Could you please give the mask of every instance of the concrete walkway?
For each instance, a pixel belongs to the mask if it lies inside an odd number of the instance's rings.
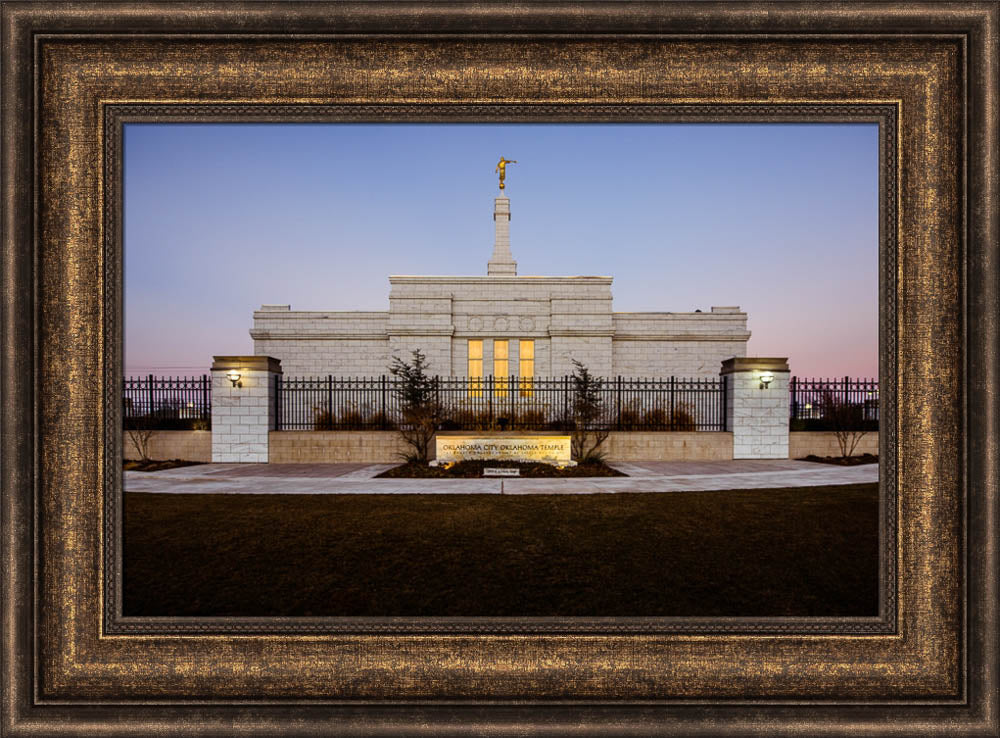
[[[635,462],[610,464],[630,477],[591,477],[548,479],[509,478],[505,479],[376,479],[372,478],[394,464],[205,464],[157,472],[124,472],[124,488],[128,492],[227,494],[573,494],[659,492],[822,486],[878,482],[878,464],[844,467],[791,460],[749,460],[708,462]]]

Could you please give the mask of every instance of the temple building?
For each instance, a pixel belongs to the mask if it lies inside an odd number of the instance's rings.
[[[712,307],[710,312],[615,312],[612,308],[612,276],[520,276],[511,251],[510,236],[511,202],[503,192],[503,164],[511,162],[501,159],[501,194],[494,200],[495,242],[484,276],[390,276],[389,309],[385,311],[294,311],[290,305],[263,305],[253,315],[254,354],[279,358],[285,376],[363,377],[387,374],[393,354],[408,360],[416,348],[426,355],[432,372],[444,376],[501,376],[538,377],[571,375],[575,358],[599,376],[656,377],[718,377],[722,360],[745,356],[748,338],[747,315],[737,307]]]

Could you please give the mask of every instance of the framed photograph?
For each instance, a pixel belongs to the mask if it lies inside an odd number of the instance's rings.
[[[3,8],[3,735],[107,735],[590,734],[802,734],[831,733],[989,735],[998,731],[996,584],[997,55],[1000,11],[994,2],[947,5],[576,3],[492,7],[474,3],[92,4],[4,3]],[[541,127],[706,124],[868,127],[877,153],[878,397],[856,403],[878,421],[877,534],[869,535],[872,590],[847,614],[794,606],[743,612],[596,607],[488,611],[350,608],[332,614],[303,607],[214,611],[190,588],[166,605],[158,573],[182,566],[177,548],[136,563],[137,534],[184,520],[126,499],[121,460],[143,442],[126,432],[155,410],[128,394],[124,319],[131,275],[125,235],[140,217],[128,189],[136,132],[225,124],[237,151],[240,124],[321,128],[405,125],[430,137],[452,125]],[[600,350],[601,329],[571,323],[586,298],[611,311],[606,282],[535,284],[564,308],[497,317],[469,307],[480,284],[442,277],[395,277],[387,330],[361,312],[344,321],[347,339],[371,343],[343,375],[367,374],[384,341],[405,359],[417,330],[399,316],[429,316],[442,288],[456,305],[445,352],[428,352],[435,373],[459,374],[462,403],[509,402],[503,422],[552,433],[566,419],[531,405],[583,350],[602,375],[641,363],[649,345],[675,329],[645,330],[664,314],[608,313],[621,344],[636,344],[626,360]],[[211,460],[222,463],[267,460],[269,439],[357,425],[384,433],[393,422],[378,382],[352,387],[353,406],[335,404],[333,369],[325,386],[283,376],[310,372],[288,343],[312,339],[283,305],[263,305],[253,314],[253,356],[215,356],[210,377],[183,390],[211,396]],[[671,408],[623,405],[620,371],[614,426],[732,431],[741,385],[782,395],[781,423],[788,417],[788,365],[775,358],[752,360],[737,356],[680,391],[712,397],[710,407]],[[518,153],[500,151],[492,222],[497,236],[484,279],[516,286],[517,267],[507,232]],[[747,277],[766,285],[762,264],[796,255],[762,247],[745,255]],[[690,323],[712,319],[746,344],[738,309],[713,308]],[[164,179],[143,213],[167,215],[182,196]],[[148,146],[147,174],[166,170],[177,154],[161,140]],[[185,395],[170,422],[196,425],[196,402]],[[240,407],[260,407],[265,458],[257,459],[252,414]],[[221,592],[229,578],[207,558],[203,577]],[[806,424],[808,398],[792,389],[793,419]],[[639,573],[622,590],[655,589],[656,576]],[[730,458],[761,453],[756,442],[735,440]],[[831,161],[803,160],[802,165],[830,168],[829,197],[838,198]],[[281,207],[281,193],[268,189],[259,210]],[[251,273],[234,248],[232,280]],[[784,229],[804,216],[789,198]],[[855,581],[831,561],[824,577]],[[550,599],[539,579],[528,580],[539,602]],[[145,571],[143,591],[123,571]],[[399,176],[420,182],[403,158]],[[424,307],[391,314],[408,299]],[[449,417],[459,434],[472,421]],[[257,385],[261,402],[242,401]],[[304,396],[302,419],[289,409]],[[137,590],[153,605],[135,608]]]

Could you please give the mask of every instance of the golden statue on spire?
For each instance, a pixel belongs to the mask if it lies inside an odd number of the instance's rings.
[[[504,179],[505,180],[506,164],[517,163],[517,160],[506,160],[501,156],[500,160],[494,172],[499,172],[499,187],[501,191],[505,189]]]

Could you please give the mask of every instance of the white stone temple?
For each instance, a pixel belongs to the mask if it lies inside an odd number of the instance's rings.
[[[561,376],[573,373],[573,358],[581,362],[599,377],[718,377],[722,360],[746,356],[748,316],[737,307],[712,307],[710,312],[615,312],[612,308],[612,276],[519,276],[510,243],[511,200],[502,193],[494,200],[495,241],[485,276],[391,276],[388,311],[294,311],[290,305],[263,305],[253,315],[254,354],[279,358],[285,377],[308,376],[362,377],[387,374],[393,354],[408,360],[416,348],[426,355],[432,372],[444,376]]]

